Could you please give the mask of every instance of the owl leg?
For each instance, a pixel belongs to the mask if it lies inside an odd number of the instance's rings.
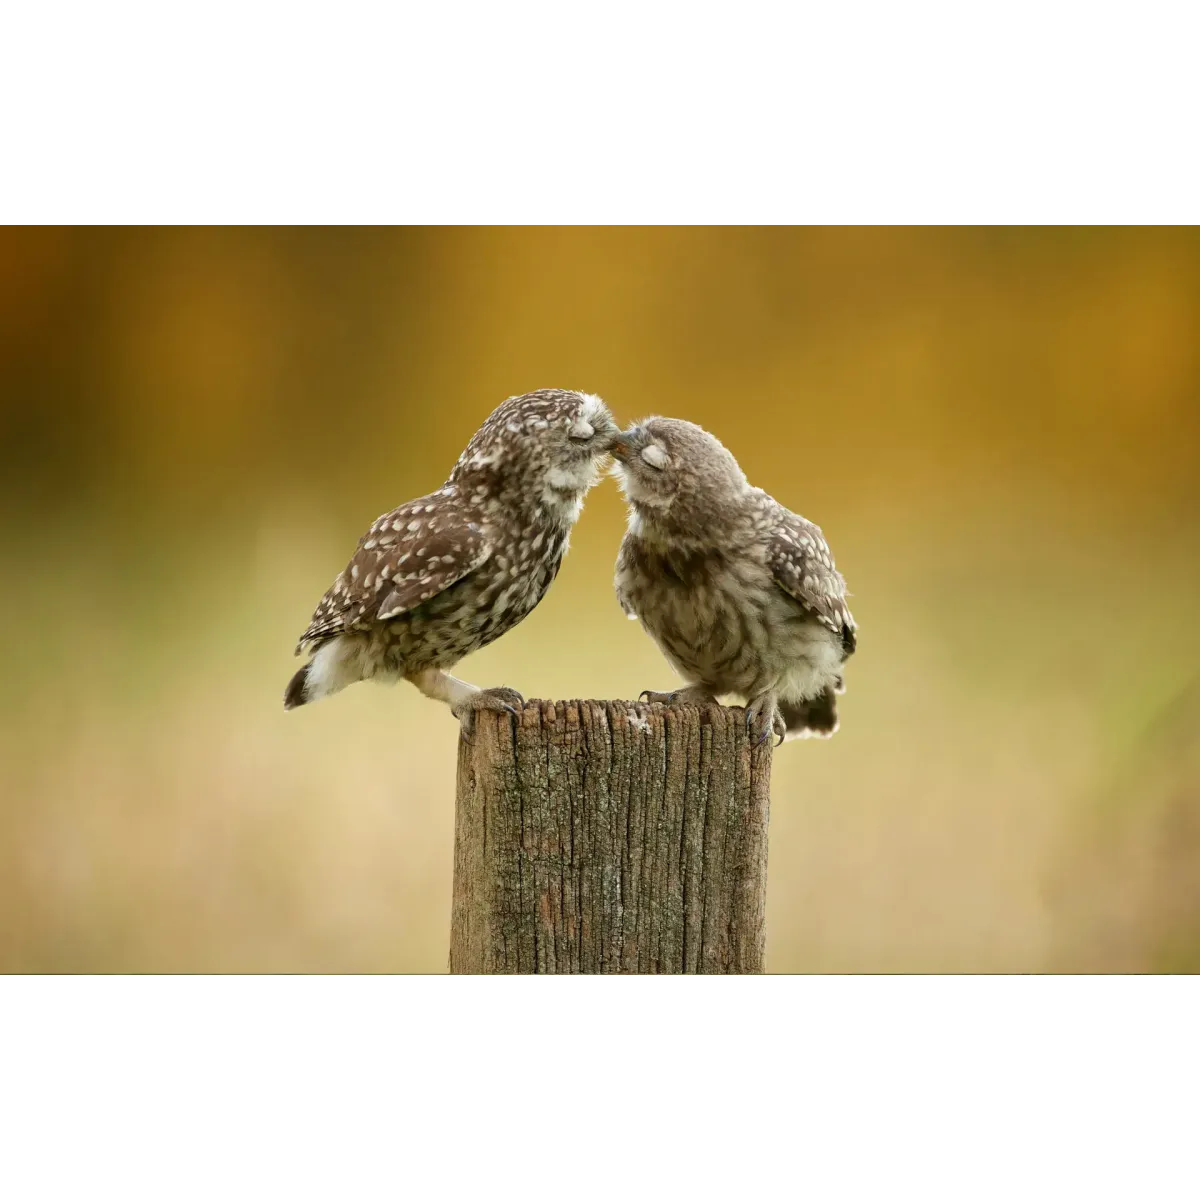
[[[773,690],[767,690],[752,698],[745,707],[745,716],[747,731],[752,735],[757,734],[755,745],[760,745],[773,734],[778,738],[778,745],[783,742],[787,728]]]
[[[446,703],[462,725],[464,732],[469,733],[472,725],[474,712],[481,710],[503,711],[515,716],[517,712],[516,706],[523,704],[523,697],[513,689],[504,687],[481,689],[438,669],[430,668],[406,677],[427,697]]]
[[[717,702],[715,695],[702,685],[693,685],[673,692],[660,692],[645,690],[639,694],[639,700],[673,706],[689,705],[702,707]]]

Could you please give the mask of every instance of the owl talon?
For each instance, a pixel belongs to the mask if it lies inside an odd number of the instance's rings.
[[[518,706],[524,705],[524,700],[520,693],[508,687],[497,687],[474,692],[467,698],[452,706],[453,715],[459,720],[463,735],[469,742],[474,723],[474,714],[478,711],[490,711],[505,712],[515,719],[519,714]]]
[[[761,746],[770,739],[773,735],[777,738],[776,742],[776,746],[782,745],[785,739],[786,726],[781,733],[781,722],[777,719],[771,726],[767,727],[754,743],[756,747]]]
[[[707,689],[698,685],[683,688],[668,692],[643,691],[638,697],[652,703],[657,703],[669,706],[685,706],[689,705],[702,707],[715,702],[715,698]]]
[[[754,738],[754,746],[761,746],[774,734],[778,739],[777,744],[782,744],[786,731],[786,724],[773,695],[765,692],[748,703],[745,709],[746,733]],[[761,728],[761,733],[754,734]]]
[[[483,690],[477,695],[481,698],[486,698],[487,703],[476,705],[472,707],[490,708],[499,710],[503,709],[516,716],[518,707],[524,705],[524,699],[521,693],[512,688],[504,687],[496,687]]]

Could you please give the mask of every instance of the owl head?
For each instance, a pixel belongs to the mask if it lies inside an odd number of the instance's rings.
[[[511,397],[498,406],[470,440],[450,480],[475,483],[493,493],[517,495],[561,515],[577,515],[583,496],[599,479],[599,466],[609,452],[620,430],[604,402],[598,396],[578,391],[546,389]]]
[[[631,509],[639,519],[702,541],[728,523],[729,514],[738,512],[750,487],[734,456],[711,434],[691,421],[655,416],[635,424],[615,438],[612,448],[616,472]]]

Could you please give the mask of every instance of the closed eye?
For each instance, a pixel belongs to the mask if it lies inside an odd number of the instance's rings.
[[[578,442],[586,442],[591,440],[594,436],[595,431],[592,425],[585,420],[581,419],[572,424],[568,434],[570,440]]]
[[[657,470],[663,470],[669,461],[668,455],[662,447],[656,444],[649,444],[641,450],[641,458],[649,466]]]

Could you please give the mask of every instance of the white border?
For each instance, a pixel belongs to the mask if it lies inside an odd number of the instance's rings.
[[[202,977],[10,979],[3,981],[0,1194],[7,1196],[463,1195],[525,1193],[668,1195],[1185,1196],[1199,1184],[1191,1098],[1200,1058],[1193,1030],[1197,988],[1190,979],[1057,977],[769,977],[756,980]]]
[[[661,4],[388,6],[242,5],[11,5],[0,23],[0,104],[6,120],[0,219],[9,222],[675,222],[1069,222],[1194,220],[1198,189],[1191,151],[1197,86],[1186,8],[1166,5],[741,5],[734,9]]]

